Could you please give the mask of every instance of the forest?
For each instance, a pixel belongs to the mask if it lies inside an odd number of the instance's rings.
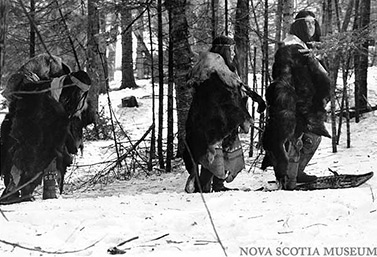
[[[84,129],[84,149],[72,158],[72,165],[66,169],[63,194],[45,198],[45,180],[35,188],[34,197],[22,199],[22,189],[34,182],[53,166],[60,155],[52,156],[52,161],[29,181],[19,181],[21,185],[15,188],[8,187],[5,176],[0,177],[0,256],[100,256],[126,253],[130,256],[255,256],[259,255],[280,256],[326,256],[331,253],[338,256],[376,255],[376,233],[377,203],[376,199],[377,177],[373,177],[363,185],[345,189],[310,190],[279,190],[273,169],[260,170],[260,159],[264,154],[260,143],[269,113],[256,113],[257,105],[250,100],[247,107],[255,123],[249,133],[240,136],[245,157],[245,168],[230,185],[233,190],[208,194],[184,192],[188,175],[181,158],[187,113],[190,106],[191,92],[186,86],[188,73],[198,59],[199,53],[209,49],[214,38],[221,34],[234,38],[239,61],[238,72],[243,82],[264,98],[267,87],[271,84],[274,56],[281,42],[286,36],[296,14],[303,9],[314,12],[322,30],[321,41],[313,51],[317,55],[324,56],[331,80],[331,100],[326,107],[328,118],[326,124],[332,137],[323,140],[304,172],[320,177],[334,177],[338,174],[357,175],[375,172],[377,153],[377,59],[377,1],[365,0],[106,0],[0,0],[0,92],[6,89],[8,80],[28,59],[43,53],[60,57],[74,71],[85,70],[93,81],[87,96],[95,108],[95,122]],[[9,113],[8,101],[0,94],[0,121],[4,121]],[[122,107],[123,96],[136,96],[139,106],[131,108]],[[7,196],[17,194],[17,201],[8,201]],[[1,166],[5,159],[2,151]]]
[[[109,120],[101,119],[98,109],[98,96],[109,91],[109,84],[114,78],[114,73],[120,69],[122,76],[121,88],[138,88],[137,79],[151,79],[153,93],[159,96],[156,105],[158,116],[152,120],[151,137],[151,159],[158,157],[158,166],[170,172],[172,159],[180,155],[183,145],[185,119],[190,102],[190,92],[185,86],[187,72],[195,62],[199,52],[207,51],[214,37],[218,35],[229,35],[235,39],[239,62],[239,73],[242,80],[263,96],[265,89],[271,81],[270,72],[274,55],[279,43],[285,37],[295,14],[302,9],[312,10],[321,25],[322,35],[321,45],[316,51],[320,54],[325,54],[333,86],[332,90],[331,109],[333,148],[335,153],[341,132],[342,117],[347,121],[352,117],[359,119],[360,113],[376,108],[368,102],[367,68],[375,65],[377,52],[375,46],[377,14],[377,3],[369,0],[280,0],[273,1],[257,0],[216,0],[200,1],[194,0],[138,1],[126,0],[116,1],[94,0],[83,1],[71,0],[59,1],[55,0],[43,1],[0,0],[0,63],[1,89],[5,87],[7,79],[14,72],[29,58],[41,53],[50,53],[61,57],[74,70],[86,69],[94,83],[88,97],[97,109],[97,121],[94,128],[89,132],[91,138],[99,138],[104,136],[99,134],[100,127],[109,126]],[[251,144],[258,144],[259,132],[263,130],[265,116],[256,114],[253,105],[250,111],[258,125],[256,130],[251,133]],[[348,78],[355,74],[355,84],[351,88]],[[177,121],[173,120],[173,110],[177,111]],[[174,133],[173,125],[177,123],[177,134]],[[106,136],[114,139],[114,135],[109,132]],[[354,108],[350,107],[349,101],[354,102]],[[168,124],[163,124],[165,117]]]

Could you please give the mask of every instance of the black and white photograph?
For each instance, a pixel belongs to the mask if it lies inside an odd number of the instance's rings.
[[[305,256],[377,256],[377,47],[377,1],[368,0],[0,0],[0,257],[49,256],[215,257],[262,256],[300,257]]]

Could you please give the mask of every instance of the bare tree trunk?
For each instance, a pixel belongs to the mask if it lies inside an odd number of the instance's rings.
[[[263,97],[264,93],[264,89],[268,86],[269,82],[269,64],[268,57],[269,59],[268,46],[268,21],[269,15],[268,10],[269,12],[268,5],[268,0],[264,0],[264,19],[262,47],[262,79],[261,94]],[[264,124],[265,116],[263,112],[260,115],[260,123],[259,125],[262,130],[264,128]],[[261,138],[262,134],[260,132],[259,137],[259,142],[261,142]]]
[[[107,47],[108,55],[107,61],[108,63],[108,75],[109,81],[110,81],[114,80],[115,72],[116,66],[115,68],[116,52],[116,43],[112,43]]]
[[[256,73],[257,75],[256,66],[256,61],[257,51],[257,47],[254,46],[253,51],[253,60],[252,64],[253,76],[253,87],[252,87],[254,92],[257,92],[257,80]],[[250,134],[250,144],[249,153],[249,157],[251,157],[253,156],[254,140],[254,126],[252,126]],[[252,111],[251,115],[254,122],[255,119],[255,113],[256,111],[255,104],[256,103],[252,102]],[[251,61],[251,57],[250,56],[250,59]],[[249,55],[251,56],[251,54]]]
[[[100,27],[99,42],[98,49],[99,47],[100,60],[102,69],[101,70],[102,77],[101,78],[101,82],[100,93],[108,93],[109,85],[109,69],[107,57],[107,49],[105,39],[103,35],[106,33],[106,15],[104,12],[100,12],[100,17],[99,21]]]
[[[5,52],[7,29],[7,17],[9,10],[9,1],[7,0],[0,0],[0,87],[1,85],[1,80],[3,71],[3,67],[5,63]]]
[[[350,123],[349,106],[349,102],[348,87],[345,86],[345,91],[346,89],[345,96],[345,101],[346,121],[347,141],[347,148],[351,148],[351,136]],[[349,0],[346,13],[344,19],[342,27],[342,31],[347,31],[347,29],[351,19],[352,12],[355,2],[354,0]],[[350,60],[351,58],[348,54],[347,56],[343,61],[343,83],[346,84],[347,82],[350,66]]]
[[[172,25],[172,30],[170,34],[173,46],[173,56],[174,76],[176,99],[177,118],[178,130],[178,146],[177,157],[180,157],[185,147],[184,140],[186,135],[185,126],[189,109],[192,101],[192,94],[190,89],[186,85],[186,76],[191,67],[193,56],[188,39],[189,39],[188,23],[186,18],[187,0],[174,0],[176,1],[168,0],[167,8],[171,11],[173,24]]]
[[[346,122],[347,140],[347,148],[350,148],[351,146],[351,136],[350,123],[349,106],[349,99],[347,89],[346,87],[345,99],[346,117]],[[343,75],[345,78],[346,80],[348,76]],[[347,73],[348,75],[348,71],[347,69]],[[346,83],[345,81],[344,83]]]
[[[168,59],[168,91],[167,98],[168,96],[167,107],[167,147],[166,168],[166,172],[171,172],[171,162],[173,158],[173,153],[174,145],[173,147],[174,137],[174,131],[173,126],[174,128],[173,107],[173,85],[174,81],[173,66],[173,49],[172,28],[173,24],[172,13],[172,9],[167,8],[169,13],[168,17],[169,21],[169,36]]]
[[[163,107],[164,93],[164,86],[163,57],[164,54],[163,49],[163,42],[162,19],[162,0],[157,0],[158,30],[158,69],[159,91],[159,98],[158,121],[158,128],[157,147],[160,169],[164,169],[165,165],[164,163],[163,148],[163,117],[164,111]]]
[[[144,60],[142,44],[141,37],[136,37],[137,41],[136,56],[136,78],[139,79],[144,79],[145,77],[145,73]]]
[[[35,0],[30,0],[30,19],[31,17],[30,25],[30,29],[29,46],[29,57],[31,58],[35,56],[35,31],[33,23],[36,25],[35,20]]]
[[[292,23],[293,19],[294,1],[295,0],[283,0],[283,25],[282,32],[283,32],[282,36],[283,40],[289,32],[290,26]]]
[[[137,30],[133,32],[137,39],[137,55],[136,60],[137,78],[147,78],[151,77],[151,70],[152,60],[151,53],[144,42],[142,30]]]
[[[136,68],[137,76],[135,76],[139,79],[144,79],[145,77],[145,73],[144,60],[147,56],[143,55],[144,49],[143,35],[144,29],[144,23],[143,14],[140,9],[138,9],[138,13],[140,13],[140,16],[137,22],[138,25],[135,34],[137,34],[136,39],[137,39],[136,56]]]
[[[329,59],[329,73],[331,84],[330,92],[331,112],[332,137],[332,150],[334,153],[337,152],[337,138],[336,117],[335,113],[336,103],[335,94],[337,79],[337,75],[339,67],[338,52],[334,52],[328,55]],[[325,35],[332,34],[332,18],[333,14],[332,4],[332,0],[324,0],[324,18],[325,18],[323,26]]]
[[[238,60],[237,66],[237,70],[243,82],[247,84],[248,82],[248,63],[249,41],[249,0],[238,0],[236,9],[235,26],[234,30],[236,35],[234,36],[236,44],[237,62]]]
[[[212,26],[212,39],[213,39],[218,36],[219,18],[218,17],[219,4],[219,0],[211,0],[211,6],[212,16],[211,20]]]
[[[282,39],[282,24],[283,6],[283,0],[278,0],[277,3],[277,7],[275,19],[275,52],[276,52],[278,48],[278,44]]]
[[[155,85],[154,74],[153,49],[152,26],[152,22],[150,12],[150,8],[148,8],[148,25],[150,45],[151,52],[150,50],[151,65],[150,70],[151,68],[152,99],[152,126],[151,137],[150,150],[150,154],[148,162],[148,171],[152,171],[153,167],[153,159],[155,158],[156,152],[156,134],[155,132],[156,128],[155,123],[156,125],[155,118]]]
[[[122,40],[122,83],[120,89],[129,88],[135,88],[137,87],[134,76],[133,63],[133,59],[132,55],[133,51],[132,46],[132,26],[128,25],[132,23],[132,15],[131,10],[129,4],[129,0],[122,0],[121,18]]]
[[[334,7],[336,16],[336,20],[337,28],[340,33],[341,30],[341,24],[340,15],[339,4],[339,0],[334,0]]]
[[[350,57],[348,56],[344,58],[343,59],[342,75],[343,81],[343,89],[342,104],[339,117],[339,123],[338,132],[337,143],[339,144],[340,140],[341,130],[342,120],[345,113],[346,120],[346,124],[347,142],[347,148],[350,148],[350,125],[349,120],[350,122],[349,111],[349,104],[348,89],[347,82],[349,74],[349,63]]]
[[[229,9],[228,4],[228,0],[225,0],[225,4],[224,2],[225,8],[225,15],[224,13],[225,19],[225,35],[227,35],[228,37],[229,31],[228,26],[229,20],[228,22],[229,18],[228,15]]]
[[[352,12],[354,5],[355,0],[349,0],[349,2],[347,8],[342,27],[342,31],[347,31],[348,25],[349,25],[352,13]]]
[[[334,71],[339,68],[338,67],[334,67],[337,65],[335,61],[336,52],[330,57],[331,61],[329,62],[330,78],[331,83],[330,92],[331,110],[331,114],[332,134],[332,145],[333,153],[337,153],[337,138],[336,133],[337,135],[336,126],[336,117],[335,112],[336,104],[335,93],[336,85],[337,77],[336,79],[337,74],[338,73]]]
[[[110,35],[111,37],[109,45],[107,46],[108,58],[107,56],[109,82],[110,81],[114,80],[114,78],[116,67],[116,45],[118,32],[119,26],[116,24],[114,24],[117,16],[116,14],[108,14],[108,20],[111,25]]]
[[[347,109],[348,103],[347,81],[349,65],[349,55],[343,56],[339,50],[335,59],[337,63],[338,70],[340,66],[340,62],[342,62],[343,84],[343,93],[340,111],[338,129],[337,140],[337,144],[339,144],[340,140],[342,123],[344,111],[345,111],[348,118],[346,120],[347,124],[346,124],[349,129],[349,113]],[[336,11],[338,31],[343,32],[347,30],[350,20],[350,16],[352,12],[353,6],[353,0],[349,1],[344,19],[343,24],[340,24],[339,5],[339,0],[334,0]],[[347,137],[351,134],[349,132],[347,129]],[[349,138],[346,139],[348,143],[350,142]]]
[[[262,40],[263,42],[263,37],[259,24],[259,20],[257,15],[256,6],[255,7],[252,0],[250,3],[251,10],[251,14],[252,13],[255,26],[255,31],[261,44],[263,43]]]
[[[360,93],[359,92],[360,83],[359,74],[358,70],[360,70],[359,65],[359,60],[358,53],[354,53],[354,59],[355,79],[354,94],[355,104],[355,120],[357,124],[360,120],[359,113],[360,108],[359,104],[360,104],[359,98]],[[353,30],[356,31],[360,29],[360,17],[359,10],[360,0],[355,0],[355,12],[354,19]]]
[[[370,15],[370,0],[363,0],[359,1],[358,10],[355,16],[356,27],[363,36],[364,38],[363,43],[360,50],[356,52],[354,57],[355,71],[355,107],[357,115],[356,118],[356,122],[360,121],[359,120],[359,110],[367,108],[368,104],[367,99],[367,83],[368,61],[368,51],[369,41],[368,39],[369,35]]]
[[[87,48],[87,70],[88,74],[92,81],[92,84],[88,94],[89,114],[91,118],[91,122],[96,122],[98,117],[97,118],[98,108],[98,96],[100,91],[101,83],[102,64],[101,64],[99,48],[99,41],[98,37],[100,25],[99,24],[99,19],[98,0],[88,0],[88,13]]]
[[[323,5],[323,16],[324,18],[322,26],[322,32],[324,35],[328,35],[332,33],[332,0],[324,0]]]

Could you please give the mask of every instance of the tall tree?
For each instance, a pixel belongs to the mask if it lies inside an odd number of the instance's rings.
[[[355,0],[349,0],[346,11],[343,22],[341,30],[343,32],[347,31],[347,29],[349,25],[351,18],[352,12],[354,5]]]
[[[122,0],[121,15],[121,19],[122,41],[122,83],[120,89],[129,88],[136,88],[137,86],[135,80],[133,67],[133,63],[132,32],[132,15],[131,8],[129,0]]]
[[[90,113],[89,116],[93,119],[92,122],[96,122],[97,118],[98,106],[98,98],[100,90],[101,84],[102,83],[104,87],[104,83],[103,75],[103,68],[101,62],[101,56],[99,42],[99,34],[100,30],[99,17],[99,0],[88,0],[88,16],[87,39],[87,70],[88,74],[92,81],[92,85],[89,91],[88,96],[88,101]]]
[[[228,35],[229,33],[228,25],[229,21],[228,16],[229,7],[228,4],[228,0],[225,0],[225,4],[224,2],[225,8],[225,14],[224,12],[225,20],[225,24],[224,22],[225,28],[224,27],[225,32],[225,35]]]
[[[153,167],[153,159],[155,158],[156,152],[156,132],[155,134],[156,129],[155,114],[156,114],[155,107],[155,87],[154,66],[153,58],[154,54],[153,53],[154,51],[152,33],[152,22],[150,6],[149,5],[147,10],[148,16],[148,26],[149,34],[150,52],[150,56],[151,62],[150,67],[151,71],[151,75],[152,97],[152,125],[150,149],[150,154],[147,166],[148,170],[148,171],[152,171]]]
[[[332,136],[332,148],[334,153],[337,152],[337,137],[335,109],[336,108],[335,103],[336,101],[335,96],[335,92],[337,80],[337,74],[339,66],[339,58],[337,55],[337,51],[331,51],[328,56],[329,60],[329,68],[328,66],[330,80],[331,80],[330,96],[331,108],[331,114]],[[333,11],[332,0],[323,0],[323,33],[328,36],[332,34],[333,30],[332,25],[333,15]]]
[[[163,37],[162,14],[162,0],[157,0],[157,7],[158,29],[158,69],[159,91],[159,96],[158,119],[158,127],[157,148],[160,168],[163,169],[165,168],[163,153],[163,118],[164,110],[163,106],[164,94],[164,77],[163,64],[164,66],[163,57],[164,52],[163,49]]]
[[[30,30],[29,47],[29,57],[31,58],[35,56],[35,33],[36,33],[34,28],[35,22],[35,0],[30,0],[30,19],[31,17],[30,24]]]
[[[282,35],[282,39],[284,39],[289,32],[290,26],[292,24],[293,18],[294,4],[294,0],[282,0],[283,2],[283,18]]]
[[[3,71],[3,67],[5,62],[5,52],[7,29],[7,16],[9,11],[9,7],[10,5],[8,0],[0,0],[0,87],[1,85],[1,80]]]
[[[219,0],[211,0],[211,12],[212,18],[211,16],[212,32],[212,39],[213,39],[218,35],[219,19],[218,13],[219,7]]]
[[[147,54],[145,53],[146,47],[145,49],[145,44],[143,40],[144,29],[145,23],[144,25],[143,13],[140,7],[137,11],[138,12],[140,17],[137,21],[137,30],[133,29],[135,35],[137,40],[136,55],[136,66],[137,78],[140,79],[144,79],[145,77],[145,71],[144,62],[147,57]]]
[[[240,76],[243,82],[247,84],[248,82],[248,64],[249,42],[249,0],[238,0],[237,2],[235,22],[235,36],[237,60],[238,61],[237,65],[237,69]]]
[[[343,83],[343,94],[340,109],[339,121],[336,142],[331,142],[338,145],[340,137],[344,109],[345,109],[347,125],[347,142],[348,148],[350,143],[349,132],[349,111],[348,107],[349,105],[348,101],[347,82],[349,70],[350,56],[350,52],[346,47],[340,45],[337,49],[331,52],[335,52],[335,57],[333,57],[330,65],[328,66],[335,68],[333,72],[333,79],[337,78],[338,70],[340,68],[340,64],[342,63]],[[354,2],[354,0],[349,0],[344,17],[343,24],[341,22],[340,13],[341,9],[339,5],[339,0],[334,0],[334,7],[336,15],[336,21],[337,27],[339,34],[344,34],[347,30],[349,24]],[[333,104],[331,111],[332,117],[332,124],[336,124],[335,107]],[[334,91],[336,86],[336,81],[333,85]],[[331,95],[335,97],[335,93],[333,90]],[[334,146],[332,150],[337,150]]]
[[[332,34],[332,21],[333,11],[332,4],[332,0],[324,0],[323,3],[323,15],[322,32],[325,36],[326,35]]]
[[[268,0],[264,0],[264,19],[263,32],[263,36],[261,48],[262,52],[262,74],[261,85],[262,83],[261,91],[261,95],[265,94],[264,93],[264,89],[268,87],[269,81],[269,66],[268,39],[268,25],[269,11]],[[260,128],[264,128],[264,121],[265,117],[263,112],[260,115]],[[261,136],[262,134],[260,132],[259,137],[259,141],[261,141]]]
[[[355,100],[356,118],[356,122],[359,122],[359,110],[366,108],[368,104],[367,99],[367,83],[368,61],[369,32],[370,16],[371,0],[357,0],[355,7],[355,16],[354,29],[356,29],[362,37],[359,37],[364,39],[360,49],[356,52],[354,56],[355,74]]]
[[[119,27],[117,20],[117,15],[115,14],[108,14],[106,23],[107,22],[108,22],[111,28],[110,29],[110,33],[109,43],[107,47],[108,57],[107,57],[109,81],[115,80],[114,79],[115,72],[116,66],[116,55],[117,53],[116,48],[116,44]]]
[[[166,168],[166,172],[171,172],[171,163],[173,158],[174,148],[173,144],[174,140],[174,133],[173,102],[173,86],[174,82],[173,65],[173,48],[172,29],[173,24],[172,13],[172,9],[166,8],[168,9],[169,31],[169,36],[168,59],[168,81],[167,104],[167,147]],[[164,3],[167,5],[167,2]]]
[[[170,36],[172,41],[173,49],[174,85],[175,83],[176,103],[177,114],[178,134],[178,157],[182,154],[184,149],[185,127],[186,121],[192,98],[191,90],[186,85],[186,76],[191,67],[193,56],[189,41],[189,27],[186,14],[188,1],[186,0],[170,0],[166,2],[168,8],[171,13],[172,26]]]
[[[275,52],[276,52],[278,47],[278,43],[282,40],[282,23],[283,5],[283,0],[278,0],[277,3],[275,19]]]
[[[293,0],[278,0],[276,9],[275,24],[275,52],[277,49],[280,41],[282,41],[286,36],[289,32],[290,25],[292,24],[293,16],[294,4]]]

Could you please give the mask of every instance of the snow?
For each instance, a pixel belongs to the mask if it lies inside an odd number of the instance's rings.
[[[300,191],[256,190],[262,188],[273,189],[274,176],[272,170],[262,171],[254,163],[256,157],[246,157],[247,168],[228,186],[246,190],[204,194],[205,204],[200,194],[186,194],[183,189],[188,176],[181,160],[175,160],[173,173],[165,173],[156,169],[153,176],[140,172],[127,180],[117,180],[93,186],[74,188],[75,184],[86,179],[104,168],[108,164],[94,164],[102,161],[115,159],[114,141],[86,141],[83,154],[76,157],[74,167],[67,174],[67,191],[57,199],[42,201],[40,187],[36,192],[36,201],[0,206],[0,256],[108,256],[107,250],[125,241],[131,240],[116,248],[127,251],[124,256],[269,256],[319,256],[334,255],[338,256],[377,255],[377,202],[377,176],[372,177],[368,182],[357,188],[334,190]],[[325,137],[305,172],[318,175],[330,175],[329,168],[341,174],[359,174],[374,171],[377,164],[377,112],[371,112],[362,116],[360,123],[351,122],[351,148],[346,148],[345,127],[336,153],[332,153],[331,141]],[[132,90],[111,91],[110,96],[115,113],[132,140],[138,140],[151,124],[151,89],[149,80],[139,80],[140,88]],[[377,68],[369,68],[369,101],[372,106],[377,105]],[[140,104],[140,108],[120,108],[121,97],[135,95]],[[107,95],[102,95],[99,103],[107,109]],[[211,218],[224,248],[219,243],[211,223]],[[245,144],[249,135],[242,135],[245,150],[249,150]],[[110,85],[114,88],[119,85],[119,81],[115,81]],[[5,116],[2,109],[0,120]],[[205,208],[206,203],[212,218]]]

